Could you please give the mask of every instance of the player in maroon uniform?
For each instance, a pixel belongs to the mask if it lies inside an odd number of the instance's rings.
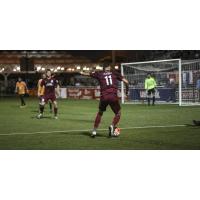
[[[128,81],[119,73],[115,71],[113,71],[111,65],[106,65],[108,66],[105,66],[103,71],[89,73],[83,72],[80,73],[83,75],[90,76],[98,80],[100,85],[100,90],[101,94],[99,106],[99,110],[96,116],[95,122],[94,123],[94,127],[91,136],[94,137],[96,136],[96,132],[99,125],[101,121],[101,117],[102,117],[104,110],[105,112],[107,107],[109,104],[111,108],[115,115],[113,119],[112,123],[109,127],[109,136],[114,136],[114,131],[120,119],[121,115],[121,109],[118,98],[117,94],[118,88],[118,81],[122,81],[125,83],[128,93]]]
[[[49,101],[51,101],[53,103],[54,109],[54,116],[56,120],[57,118],[57,114],[58,108],[56,98],[56,94],[59,95],[58,90],[59,92],[59,87],[58,82],[55,78],[51,76],[51,71],[49,70],[47,70],[46,75],[47,77],[41,81],[40,86],[42,87],[44,86],[45,88],[44,95],[40,104],[40,112],[38,116],[37,116],[39,119],[42,118],[45,104]]]

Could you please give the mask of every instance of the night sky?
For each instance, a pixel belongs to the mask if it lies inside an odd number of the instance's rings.
[[[164,59],[176,58],[189,59],[196,59],[200,58],[200,51],[198,50],[115,50],[116,62],[122,62],[141,61],[145,60]],[[84,57],[88,59],[92,62],[101,62],[104,58],[108,60],[110,60],[112,56],[112,50],[26,50],[15,50],[17,51],[12,50],[10,51],[2,50],[1,52],[0,50],[0,55],[5,56],[3,55],[10,57],[19,54],[24,56],[27,54],[32,54],[33,56],[37,54],[49,57],[51,54],[53,58],[53,56],[59,54],[64,56],[69,54],[75,57]]]
[[[82,56],[88,58],[93,61],[99,60],[101,58],[106,56],[110,56],[112,55],[112,51],[110,50],[68,50],[65,52],[67,52],[73,56]]]

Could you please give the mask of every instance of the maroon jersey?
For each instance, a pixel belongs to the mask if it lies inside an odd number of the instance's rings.
[[[90,74],[91,77],[96,78],[99,82],[101,90],[101,96],[103,97],[107,95],[112,94],[117,95],[118,87],[118,81],[122,81],[123,78],[121,74],[115,71],[107,72],[99,71],[101,72],[94,72]]]
[[[55,95],[55,88],[57,87],[58,83],[58,81],[56,79],[52,78],[45,78],[47,79],[43,79],[41,82],[41,87],[45,86],[43,87],[45,87],[45,91],[44,94],[45,96],[50,95]]]

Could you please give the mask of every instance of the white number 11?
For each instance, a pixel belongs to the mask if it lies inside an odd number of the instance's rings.
[[[109,76],[105,76],[107,86],[108,85],[112,85],[112,76],[110,74]]]

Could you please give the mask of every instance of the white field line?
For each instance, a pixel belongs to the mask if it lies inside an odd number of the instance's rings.
[[[29,132],[19,133],[15,132],[11,133],[6,133],[0,134],[0,136],[22,135],[27,135],[42,134],[59,133],[63,133],[80,132],[90,132],[91,130],[92,129],[87,129],[83,130],[79,129],[74,129],[76,130],[65,130],[49,131],[33,132]],[[119,128],[123,130],[134,129],[140,129],[157,128],[167,128],[180,127],[184,127],[187,125],[160,125],[156,126],[141,126],[133,127],[129,127]],[[107,129],[98,129],[98,131],[105,131],[109,129]]]

